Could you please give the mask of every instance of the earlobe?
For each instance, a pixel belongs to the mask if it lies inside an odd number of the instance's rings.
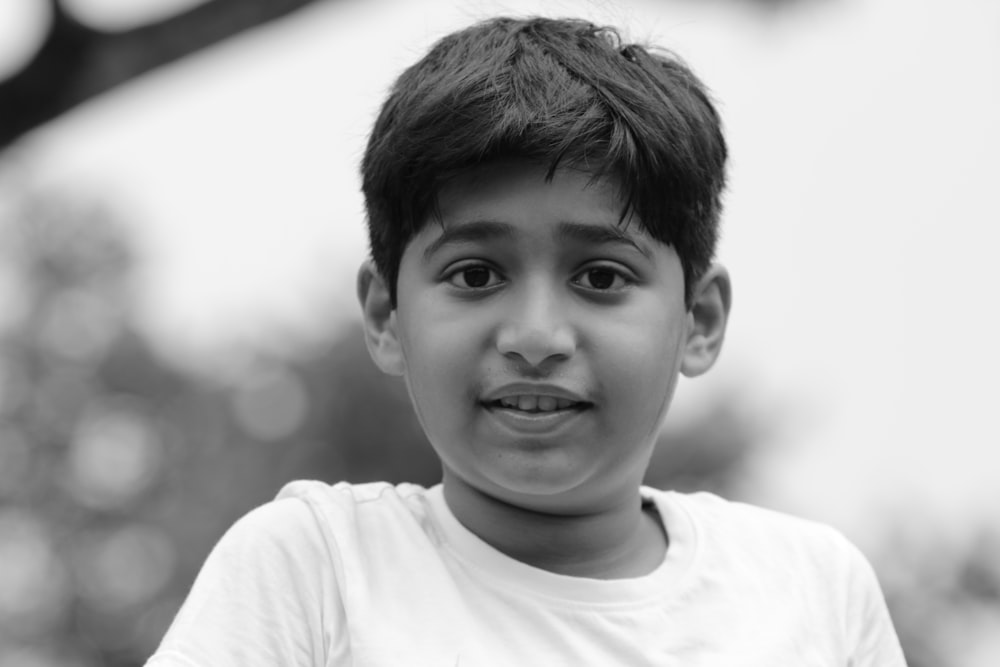
[[[719,356],[724,338],[731,305],[731,285],[728,273],[722,266],[713,265],[700,279],[694,291],[689,311],[690,325],[680,372],[689,377],[695,377],[709,370]]]
[[[365,339],[368,350],[375,364],[385,373],[400,376],[404,374],[405,365],[401,347],[397,332],[396,311],[392,303],[387,285],[377,270],[372,261],[368,260],[363,263],[358,272],[357,285],[357,293],[362,309]]]

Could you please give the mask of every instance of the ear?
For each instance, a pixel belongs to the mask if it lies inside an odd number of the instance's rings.
[[[362,309],[366,345],[375,364],[386,374],[399,376],[403,375],[405,367],[401,346],[397,332],[396,311],[391,302],[388,287],[371,260],[363,262],[359,270],[357,281],[357,293]]]
[[[687,377],[695,377],[709,370],[718,358],[725,335],[731,303],[731,285],[728,273],[723,266],[712,265],[698,282],[692,295],[691,305],[688,312],[689,322],[689,330],[680,371]]]

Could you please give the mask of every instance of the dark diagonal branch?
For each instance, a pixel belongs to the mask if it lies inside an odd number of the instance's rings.
[[[107,32],[91,28],[74,19],[56,0],[49,0],[53,9],[53,21],[41,46],[33,58],[24,68],[0,83],[0,150],[4,149],[26,133],[84,102],[162,65],[167,64],[247,30],[273,21],[320,0],[213,0],[164,20],[123,32]]]

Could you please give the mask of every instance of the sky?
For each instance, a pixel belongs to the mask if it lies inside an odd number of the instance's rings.
[[[731,150],[731,171],[719,258],[734,278],[734,308],[724,356],[708,377],[681,384],[671,419],[690,418],[716,393],[729,391],[751,411],[775,420],[754,472],[761,503],[832,523],[865,544],[892,522],[936,522],[957,534],[976,521],[1000,522],[1000,432],[996,418],[1000,325],[993,293],[998,281],[1000,143],[1000,4],[990,0],[817,0],[775,15],[730,1],[545,2],[452,1],[344,0],[305,11],[153,73],[50,124],[22,141],[17,156],[38,186],[107,199],[134,232],[144,259],[137,305],[143,326],[167,354],[190,367],[229,368],[244,345],[319,340],[342,323],[357,320],[353,276],[366,251],[357,166],[374,114],[394,76],[449,30],[496,13],[578,15],[623,27],[628,37],[667,46],[681,55],[711,88],[722,113]]]

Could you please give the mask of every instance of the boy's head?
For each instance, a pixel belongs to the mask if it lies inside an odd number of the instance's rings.
[[[440,190],[456,177],[489,162],[520,159],[543,167],[550,178],[558,167],[573,167],[597,177],[612,177],[621,189],[623,223],[633,215],[652,237],[675,248],[684,270],[686,300],[690,303],[692,288],[712,262],[725,177],[726,147],[717,114],[699,80],[678,59],[634,45],[623,45],[614,30],[575,20],[497,18],[447,36],[399,77],[375,124],[362,164],[372,257],[395,302],[399,264],[409,240],[436,215]]]
[[[375,263],[362,266],[358,284],[371,356],[385,372],[404,376],[419,420],[443,464],[446,494],[470,492],[536,510],[580,513],[634,500],[680,373],[696,376],[712,366],[722,343],[729,306],[729,280],[723,268],[709,263],[716,234],[725,152],[716,116],[695,78],[676,62],[651,56],[639,47],[621,49],[610,33],[581,22],[498,19],[448,37],[401,77],[377,122],[363,165]]]

